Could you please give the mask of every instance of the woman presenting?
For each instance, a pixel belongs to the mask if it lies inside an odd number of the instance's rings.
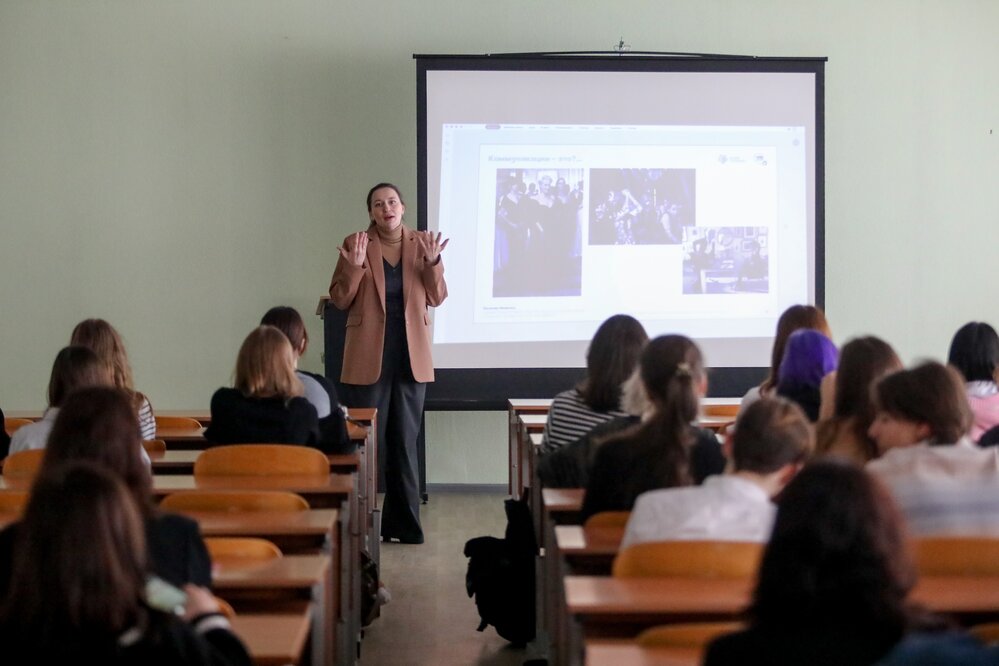
[[[381,528],[382,540],[396,539],[403,543],[423,543],[423,534],[419,519],[418,461],[416,444],[423,410],[426,382],[434,381],[434,373],[430,350],[428,306],[437,306],[448,296],[440,254],[449,241],[441,241],[441,234],[411,230],[402,224],[405,206],[397,186],[382,182],[368,191],[367,206],[371,226],[344,239],[330,287],[330,297],[337,307],[348,312],[342,374],[343,400],[349,407],[375,407],[378,411],[378,454],[384,468],[386,485]]]

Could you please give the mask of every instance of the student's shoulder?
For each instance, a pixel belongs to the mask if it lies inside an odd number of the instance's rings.
[[[240,391],[235,388],[229,387],[221,387],[213,393],[211,400],[212,406],[230,404],[237,402],[241,402],[245,400],[245,398]]]
[[[569,407],[577,407],[584,404],[582,397],[577,389],[573,388],[556,394],[552,402],[551,409],[555,409]]]
[[[314,405],[307,400],[304,396],[296,396],[287,400],[285,404],[287,410],[295,420],[313,421],[318,422],[318,413]]]

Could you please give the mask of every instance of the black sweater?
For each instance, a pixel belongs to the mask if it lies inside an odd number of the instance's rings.
[[[630,511],[639,495],[647,491],[668,487],[668,482],[658,476],[655,467],[649,464],[661,451],[663,443],[646,441],[639,436],[627,436],[622,439],[611,440],[600,446],[596,453],[590,472],[581,514],[583,520],[596,513],[603,511]],[[723,473],[726,463],[720,444],[714,434],[709,431],[691,426],[693,442],[689,451],[690,476],[697,485],[707,476]]]
[[[249,666],[252,662],[243,644],[227,627],[228,623],[213,614],[195,618],[191,624],[161,612],[149,610],[146,614],[142,629],[131,630],[122,637],[95,638],[83,646],[60,641],[56,637],[13,635],[10,629],[0,625],[0,639],[4,646],[3,664],[14,666],[48,663],[95,663],[118,666]]]
[[[211,402],[211,423],[205,433],[206,440],[221,444],[246,443],[273,443],[298,444],[321,448],[319,422],[316,410],[305,398],[296,397],[286,400],[282,398],[247,398],[236,388],[220,388],[213,396]]]

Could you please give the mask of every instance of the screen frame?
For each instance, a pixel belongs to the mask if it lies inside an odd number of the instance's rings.
[[[623,54],[530,53],[526,54],[466,55],[414,54],[417,69],[417,229],[428,229],[427,72],[439,70],[465,71],[642,72],[806,73],[815,75],[815,168],[814,305],[823,309],[825,300],[824,181],[824,79],[825,57],[769,57],[687,54]],[[585,376],[585,367],[574,368],[435,368],[436,381],[427,385],[426,409],[457,411],[506,409],[508,398],[548,398],[575,385]],[[740,397],[751,387],[759,384],[768,372],[767,367],[714,367],[709,370],[709,397]]]

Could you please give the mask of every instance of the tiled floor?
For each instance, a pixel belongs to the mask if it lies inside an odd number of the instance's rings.
[[[431,496],[429,503],[421,507],[421,518],[426,538],[424,545],[381,544],[382,578],[392,594],[392,601],[382,608],[381,616],[366,630],[362,646],[361,662],[363,666],[402,665],[480,664],[490,666],[519,666],[526,658],[524,649],[514,649],[490,627],[481,633],[477,632],[479,617],[473,600],[466,595],[464,579],[468,563],[462,549],[468,539],[483,535],[502,537],[505,529],[504,495],[496,494],[440,493]]]

